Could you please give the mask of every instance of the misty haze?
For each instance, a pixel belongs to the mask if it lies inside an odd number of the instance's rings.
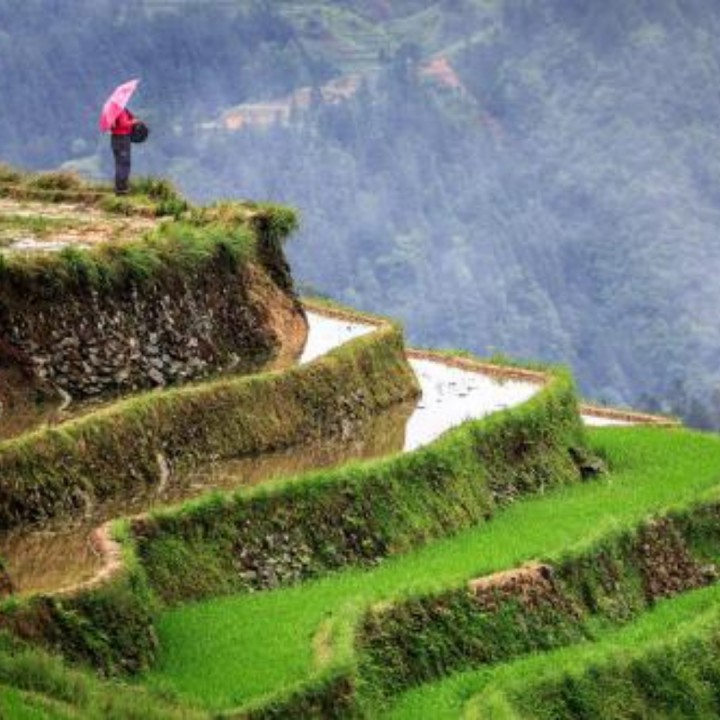
[[[0,75],[3,79],[0,161],[27,169],[71,169],[91,178],[112,177],[109,141],[97,132],[97,110],[110,89],[128,77],[142,78],[132,109],[152,127],[151,141],[135,153],[133,173],[167,176],[194,201],[234,198],[267,199],[297,207],[302,228],[288,250],[296,279],[303,289],[400,319],[412,343],[563,363],[574,369],[584,395],[602,402],[679,413],[692,425],[720,428],[720,328],[716,317],[720,296],[720,45],[720,4],[711,0],[604,1],[495,0],[297,2],[128,0],[0,0]]]

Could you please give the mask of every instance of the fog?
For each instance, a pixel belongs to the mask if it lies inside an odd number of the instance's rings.
[[[131,108],[151,125],[150,142],[134,151],[134,172],[168,175],[196,201],[242,196],[291,203],[300,209],[304,227],[287,248],[300,286],[404,320],[411,342],[566,363],[574,370],[586,395],[605,401],[680,412],[696,425],[720,427],[720,335],[715,310],[720,300],[720,179],[719,6],[710,0],[587,0],[409,1],[389,4],[348,0],[324,15],[305,2],[111,2],[107,0],[0,0],[0,72],[4,82],[0,160],[31,169],[68,168],[96,177],[111,177],[109,142],[97,132],[97,115],[105,97],[116,84],[138,75],[143,81]],[[227,131],[222,113],[239,105],[244,118],[267,100],[289,110],[272,121]],[[341,101],[331,90],[338,78],[352,78],[354,90]]]

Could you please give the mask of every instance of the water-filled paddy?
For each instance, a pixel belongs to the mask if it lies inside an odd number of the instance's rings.
[[[414,449],[430,442],[453,426],[526,401],[540,388],[540,383],[521,379],[504,379],[448,364],[440,360],[412,357],[410,362],[421,384],[422,396],[415,407],[401,406],[379,416],[357,436],[344,441],[307,444],[260,456],[245,457],[205,465],[185,475],[121,498],[116,497],[99,506],[88,506],[78,519],[60,521],[30,531],[26,529],[0,537],[0,551],[18,591],[23,594],[54,591],[91,578],[101,566],[102,559],[94,532],[103,522],[118,517],[137,514],[199,496],[208,492],[254,485],[277,477],[297,474],[308,470],[333,467],[354,459],[367,459]],[[349,340],[371,332],[373,324],[344,320],[309,311],[309,337],[300,362],[307,363]]]

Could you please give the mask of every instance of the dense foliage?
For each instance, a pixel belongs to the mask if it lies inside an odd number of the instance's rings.
[[[120,5],[107,0],[67,4],[42,0],[19,4],[0,0],[0,70],[8,81],[4,105],[13,118],[0,138],[0,157],[32,166],[56,165],[71,159],[80,169],[107,173],[109,153],[93,127],[98,105],[115,82],[139,73],[144,80],[135,107],[154,127],[152,140],[136,156],[141,167],[172,176],[193,197],[244,196],[276,199],[302,208],[304,234],[291,253],[298,279],[349,303],[403,318],[413,341],[571,363],[585,392],[599,399],[678,411],[696,425],[720,427],[720,381],[716,360],[720,336],[713,314],[719,293],[720,249],[714,238],[719,221],[720,98],[715,89],[720,53],[714,38],[720,28],[720,8],[701,0],[642,2],[568,3],[561,0],[438,0],[311,2],[179,2],[140,0]],[[283,97],[301,85],[315,87],[309,106],[292,108],[289,122],[228,133],[205,126],[234,104]],[[343,103],[322,103],[321,84],[349,73],[362,75],[358,91]],[[459,86],[436,81],[423,71],[430,56],[443,55],[458,74]]]

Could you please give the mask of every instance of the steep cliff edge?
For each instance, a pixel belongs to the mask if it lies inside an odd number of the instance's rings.
[[[40,178],[23,176],[15,184],[0,185],[0,228],[4,247],[0,259],[0,390],[5,404],[16,404],[26,390],[84,398],[181,383],[220,372],[251,372],[298,358],[306,339],[307,323],[287,269],[282,244],[298,223],[293,210],[273,206],[225,204],[207,208],[190,207],[164,184],[146,182],[126,201],[63,175],[47,175]]]

